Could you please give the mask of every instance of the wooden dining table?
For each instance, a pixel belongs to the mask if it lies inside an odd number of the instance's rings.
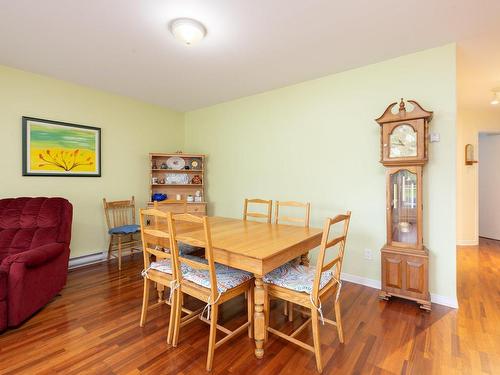
[[[264,223],[231,218],[217,217],[209,217],[211,232],[214,259],[216,262],[253,273],[255,278],[254,299],[254,326],[255,354],[257,358],[262,358],[264,354],[264,343],[267,329],[265,321],[265,313],[264,308],[267,297],[262,278],[266,273],[318,246],[321,240],[322,230],[317,228],[289,225]],[[200,241],[204,241],[204,233],[202,228],[189,225],[184,226],[180,225],[176,227],[177,238],[183,242],[182,234]]]

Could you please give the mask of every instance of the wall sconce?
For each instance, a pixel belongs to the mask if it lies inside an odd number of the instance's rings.
[[[465,164],[468,165],[473,165],[479,161],[475,160],[474,159],[474,146],[471,144],[467,144],[465,147]]]

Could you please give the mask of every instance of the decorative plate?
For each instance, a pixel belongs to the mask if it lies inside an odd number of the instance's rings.
[[[186,174],[168,173],[170,174],[166,174],[166,183],[169,184],[189,184],[189,176]]]
[[[169,169],[178,170],[179,170],[183,169],[185,165],[185,161],[183,158],[179,157],[169,157],[171,158],[167,159],[167,165]]]
[[[194,169],[199,169],[199,164],[200,164],[198,160],[194,159],[195,160],[191,160],[191,168]]]

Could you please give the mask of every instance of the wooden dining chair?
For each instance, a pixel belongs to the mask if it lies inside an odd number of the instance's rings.
[[[202,217],[186,214],[173,215],[169,213],[170,230],[172,234],[172,246],[174,257],[174,265],[177,269],[178,282],[176,301],[174,330],[172,342],[174,348],[178,343],[180,328],[199,317],[203,321],[210,324],[210,332],[206,368],[209,372],[212,367],[215,349],[244,331],[248,329],[248,335],[252,338],[253,304],[253,274],[214,262],[210,226],[207,216]],[[247,303],[247,321],[233,331],[217,324],[219,309],[219,305],[244,293],[246,290],[249,296]],[[191,313],[183,317],[180,303],[183,294],[187,294],[206,303],[204,311],[208,311],[206,319],[202,314]],[[183,256],[178,250],[177,246],[179,242],[187,243],[205,248],[206,259],[202,262]],[[217,329],[227,335],[216,342]],[[193,225],[200,230],[201,236],[193,236]],[[190,229],[183,234],[182,227],[187,225]]]
[[[103,197],[103,204],[108,231],[110,238],[108,249],[108,261],[111,257],[118,257],[118,267],[121,271],[122,261],[122,254],[123,248],[130,248],[131,252],[135,250],[141,250],[136,245],[140,244],[140,240],[137,237],[140,231],[140,226],[136,224],[135,199],[133,195],[130,200],[108,201]],[[112,252],[117,250],[118,255],[116,256]],[[113,245],[117,242],[116,247]]]
[[[269,298],[279,298],[299,305],[310,310],[310,317],[292,333],[288,335],[268,326],[267,331],[314,353],[316,358],[317,371],[322,372],[323,367],[322,363],[319,330],[319,322],[326,323],[336,326],[340,342],[344,343],[344,337],[342,327],[339,296],[341,288],[341,283],[340,279],[347,235],[351,214],[350,210],[346,214],[326,219],[323,229],[323,233],[316,267],[311,267],[288,263],[266,274],[263,279],[266,284]],[[325,318],[323,314],[321,301],[332,295],[334,296],[334,303],[335,321]],[[295,337],[310,323],[312,324],[313,346],[299,340]],[[342,235],[329,240],[329,236],[332,226],[343,223]],[[325,264],[326,251],[332,248],[338,248],[337,256]],[[266,322],[269,322],[269,309],[265,309]]]
[[[272,207],[272,200],[254,199],[249,199],[245,198],[244,203],[243,220],[247,220],[249,217],[258,218],[264,218],[269,223],[271,223]],[[264,205],[266,210],[265,213],[259,212],[251,212],[247,209],[249,209],[249,204],[254,205]]]
[[[293,201],[275,201],[274,220],[275,224],[282,224],[286,223],[288,224],[301,225],[305,227],[309,227],[310,219],[310,202],[305,203]],[[284,315],[287,315],[289,321],[293,321],[293,302],[285,302],[284,307]],[[310,263],[308,253],[306,253],[293,261],[309,266]],[[294,216],[284,215],[282,210],[279,209],[283,208],[288,211],[293,210],[299,210],[303,211],[303,215],[299,216]]]
[[[175,307],[175,296],[173,292],[175,287],[175,283],[178,278],[176,274],[177,270],[173,265],[173,258],[170,249],[172,247],[168,221],[168,214],[156,209],[141,209],[140,214],[140,221],[141,235],[143,247],[144,267],[142,274],[144,281],[143,298],[140,321],[140,327],[145,327],[149,305],[149,300],[151,285],[153,283],[164,288],[170,288],[171,296],[168,300],[159,300],[159,303],[165,303]],[[171,308],[170,320],[167,337],[167,343],[171,344],[175,319],[174,314],[175,310]],[[196,313],[200,313],[201,309],[195,312],[184,308],[181,303],[181,309],[188,314]],[[157,303],[152,307],[157,307]]]
[[[164,212],[181,213],[187,213],[187,200],[180,200],[168,199],[161,201],[153,201],[153,206],[154,208]],[[190,245],[184,244],[179,244],[179,248],[181,253],[188,254],[193,254],[199,252],[202,256],[201,252],[202,248],[194,247]],[[162,284],[157,284],[158,302],[162,302],[163,300],[164,288]]]

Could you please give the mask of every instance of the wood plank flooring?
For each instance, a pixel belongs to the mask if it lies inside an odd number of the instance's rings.
[[[142,256],[136,255],[124,260],[122,273],[118,272],[116,262],[93,265],[70,272],[67,286],[57,298],[22,326],[0,334],[0,374],[204,374],[209,326],[199,320],[182,329],[178,348],[170,348],[166,343],[169,307],[163,304],[150,311],[147,327],[139,328],[142,287],[141,269]],[[340,345],[334,327],[320,326],[325,374],[500,374],[500,241],[481,240],[479,247],[462,247],[458,249],[458,290],[460,309],[456,310],[434,304],[431,314],[420,310],[416,304],[396,299],[389,302],[378,302],[377,290],[345,282],[341,295],[343,320],[346,344]],[[266,347],[265,359],[255,359],[253,341],[244,334],[216,350],[213,374],[316,374],[313,354],[271,335]],[[245,317],[244,299],[240,298],[222,307],[221,319],[228,328],[236,327]],[[290,331],[302,323],[301,314],[295,314],[294,322],[288,323],[282,313],[282,303],[272,302],[271,326]],[[326,315],[333,316],[333,302],[327,299],[323,304]],[[310,328],[303,331],[300,338],[312,342]]]

